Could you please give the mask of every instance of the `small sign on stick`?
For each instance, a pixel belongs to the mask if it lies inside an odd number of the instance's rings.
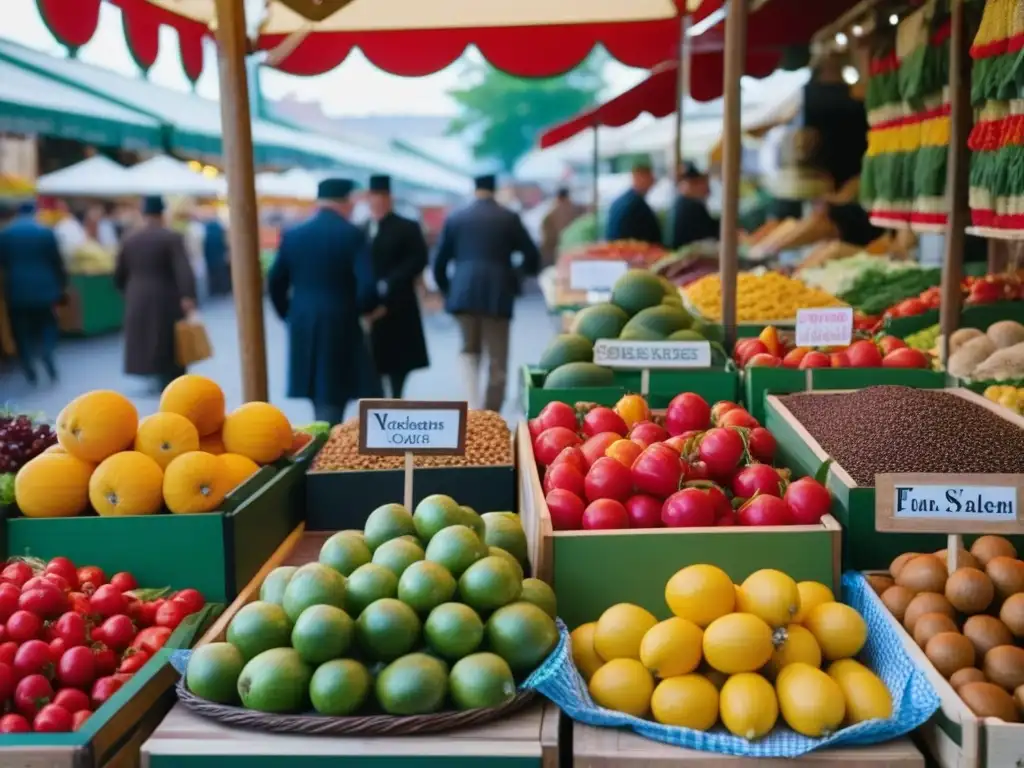
[[[796,346],[801,347],[833,347],[850,345],[852,339],[853,319],[853,309],[849,307],[835,307],[831,308],[811,308],[798,310],[796,321]]]
[[[649,391],[650,369],[672,369],[707,368],[711,366],[711,354],[710,343],[706,341],[640,341],[601,339],[594,344],[594,363],[605,367],[641,371],[641,394],[646,396]]]

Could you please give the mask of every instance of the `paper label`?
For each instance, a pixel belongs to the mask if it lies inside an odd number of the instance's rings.
[[[709,341],[636,341],[601,339],[594,344],[594,363],[610,368],[633,369],[664,369],[707,368],[711,366],[711,351]]]
[[[579,260],[570,262],[570,289],[584,291],[607,291],[611,289],[617,279],[623,275],[628,269],[628,263],[624,261],[596,260]]]
[[[1013,487],[978,486],[902,485],[898,484],[893,486],[893,517],[897,519],[929,519],[985,522],[1014,522],[1017,518],[1017,489]]]
[[[853,309],[849,307],[798,309],[796,321],[796,345],[800,347],[836,347],[849,345],[852,339],[853,321]]]
[[[363,454],[380,455],[409,453],[420,454],[463,454],[465,449],[467,402],[451,401],[432,402],[378,399],[360,401],[359,452]]]

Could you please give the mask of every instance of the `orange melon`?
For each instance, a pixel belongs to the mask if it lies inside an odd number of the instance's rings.
[[[30,518],[46,518],[75,516],[85,511],[89,503],[89,483],[94,466],[68,453],[45,452],[24,464],[15,477],[15,502],[23,515]]]
[[[225,453],[217,457],[221,464],[222,480],[228,493],[236,489],[260,469],[259,465],[247,457],[239,454]]]
[[[163,470],[153,457],[138,451],[125,451],[109,457],[102,462],[93,473],[89,483],[89,499],[97,514],[104,516],[120,516],[147,515],[159,512],[163,505]]]
[[[224,454],[226,451],[220,430],[209,435],[201,437],[199,443],[199,450],[216,455]]]
[[[220,429],[225,417],[225,396],[219,385],[208,377],[192,374],[186,374],[175,379],[163,390],[159,405],[159,411],[176,413],[185,417],[194,424],[200,437],[211,435]]]
[[[59,443],[67,452],[89,463],[96,464],[115,453],[130,448],[134,441],[138,425],[138,413],[132,402],[119,393],[108,390],[97,390],[79,396],[67,404],[57,417],[56,428]]]
[[[290,450],[293,436],[291,426],[287,418],[277,407],[265,402],[254,401],[241,406],[226,417],[222,431],[223,440],[227,452],[240,454],[249,458],[259,464],[268,464],[274,462]]]
[[[159,412],[142,419],[139,425],[134,444],[135,450],[150,457],[163,469],[175,458],[183,453],[200,450],[200,439],[196,428],[191,421],[179,414],[171,412]]]
[[[164,472],[163,485],[163,494],[166,505],[172,513],[183,514],[203,513],[215,510],[222,502],[227,492],[222,479],[222,465],[217,456],[199,450],[182,454],[171,461]]]

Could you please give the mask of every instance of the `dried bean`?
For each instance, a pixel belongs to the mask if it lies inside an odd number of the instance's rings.
[[[874,486],[876,473],[1024,473],[1024,430],[986,408],[951,393],[896,386],[878,386],[844,394],[800,394],[782,397],[781,401],[833,459],[861,486]]]

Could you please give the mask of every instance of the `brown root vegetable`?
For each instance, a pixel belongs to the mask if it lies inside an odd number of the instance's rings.
[[[967,567],[979,569],[983,568],[979,561],[966,549],[960,549],[958,554],[957,569]],[[948,549],[943,549],[934,553],[934,556],[947,565],[948,572]]]
[[[894,585],[888,588],[881,596],[882,601],[897,620],[902,622],[908,606],[915,596],[913,592],[904,587]]]
[[[956,611],[943,594],[932,592],[925,592],[916,595],[907,606],[904,616],[903,623],[908,632],[913,634],[915,622],[922,616],[931,613],[944,613],[952,619],[956,619]]]
[[[1008,691],[1013,691],[1024,684],[1024,649],[1011,645],[1003,645],[991,649],[985,656],[982,669],[987,678],[993,683],[1000,686]]]
[[[970,548],[971,554],[975,557],[985,566],[995,557],[1009,557],[1013,559],[1017,559],[1017,553],[1013,544],[1003,537],[994,535],[985,535],[977,539]]]
[[[951,676],[949,681],[954,690],[958,691],[961,686],[971,683],[978,682],[987,682],[984,673],[980,670],[974,667],[966,667],[957,671]]]
[[[946,564],[933,555],[920,555],[912,559],[901,568],[896,580],[897,585],[904,586],[916,593],[928,592],[943,593],[948,575]]]
[[[1024,686],[1020,686],[1015,690],[1013,698],[1019,715],[1024,715]]]
[[[1008,598],[1003,604],[1000,610],[999,617],[1002,622],[1017,639],[1024,638],[1024,593],[1018,593]]]
[[[898,577],[901,570],[910,560],[920,555],[920,553],[913,552],[909,552],[900,555],[892,561],[889,569],[891,576],[895,579]]]
[[[953,607],[963,614],[971,615],[983,612],[991,603],[995,594],[993,583],[984,572],[972,567],[964,567],[958,569],[948,577],[945,588],[945,595]]]
[[[958,632],[958,628],[952,618],[943,613],[930,613],[922,616],[916,621],[913,633],[914,640],[920,647],[924,648],[932,637],[943,632]]]
[[[961,698],[971,711],[979,717],[995,717],[1011,723],[1019,722],[1018,711],[1013,698],[1004,690],[995,684],[987,682],[972,682],[961,686],[957,691]]]
[[[990,650],[998,646],[1013,644],[1013,637],[1005,625],[997,618],[986,615],[976,615],[967,619],[963,626],[962,632],[974,645],[977,658],[982,660]]]
[[[1015,594],[1024,592],[1024,562],[1008,556],[999,555],[990,559],[985,567],[985,571],[995,587],[996,594],[1000,600],[1004,600]]]
[[[956,672],[961,669],[974,666],[975,658],[974,648],[968,639],[959,633],[951,632],[944,632],[936,635],[931,638],[925,648],[925,654],[942,676],[948,679]]]
[[[894,581],[892,577],[879,574],[867,574],[866,579],[875,593],[880,596],[887,590],[894,585]]]

